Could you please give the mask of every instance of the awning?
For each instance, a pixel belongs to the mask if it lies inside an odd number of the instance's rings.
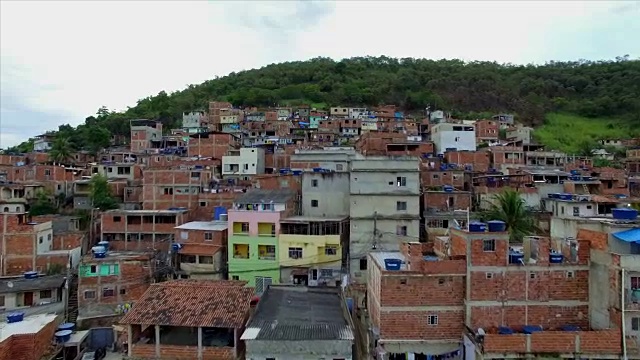
[[[633,229],[627,230],[619,232],[613,234],[614,237],[622,241],[628,242],[631,243],[639,243],[640,245],[640,228],[635,228]]]

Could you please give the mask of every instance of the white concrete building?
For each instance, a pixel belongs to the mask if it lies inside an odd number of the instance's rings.
[[[443,154],[448,149],[455,149],[458,151],[476,151],[476,145],[475,126],[449,123],[440,123],[432,126],[432,139],[437,154]]]
[[[265,156],[264,149],[258,148],[240,148],[242,149],[229,151],[227,154],[222,157],[222,175],[234,177],[243,176],[249,176],[263,174],[265,173]]]

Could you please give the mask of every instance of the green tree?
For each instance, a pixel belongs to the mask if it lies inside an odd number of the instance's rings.
[[[524,236],[532,235],[540,231],[530,210],[527,209],[525,202],[517,191],[511,189],[507,189],[501,193],[494,195],[490,202],[489,209],[482,214],[483,220],[499,220],[505,222],[510,236],[510,241],[513,243],[521,242]]]
[[[92,177],[90,183],[90,187],[91,191],[90,196],[92,202],[93,208],[97,208],[103,211],[108,210],[114,209],[118,208],[118,203],[113,197],[109,188],[107,179],[103,176],[97,174]]]
[[[63,137],[57,136],[53,143],[50,152],[49,150],[49,155],[51,160],[56,163],[63,163],[70,159],[73,149],[68,137]]]
[[[39,190],[36,194],[35,198],[30,205],[29,209],[29,213],[31,216],[35,216],[52,214],[56,214],[58,211],[52,199],[52,196],[48,192],[44,190]]]
[[[108,130],[103,127],[99,126],[88,126],[83,128],[83,144],[86,149],[90,151],[93,155],[97,155],[99,151],[106,147],[110,145],[111,138],[111,134]]]

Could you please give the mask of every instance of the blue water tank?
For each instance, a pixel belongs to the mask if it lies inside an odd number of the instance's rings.
[[[73,323],[64,323],[60,325],[59,324],[58,329],[57,327],[58,331],[67,330],[71,330],[72,332],[75,328],[75,324]]]
[[[638,210],[630,208],[616,208],[612,210],[612,212],[613,218],[617,220],[633,220],[637,219],[638,215]]]
[[[443,191],[448,193],[452,193],[454,190],[453,186],[449,185],[444,185],[443,187]]]
[[[440,170],[442,171],[446,171],[447,169],[447,165],[445,164],[441,164],[440,166]]]
[[[578,326],[572,325],[565,325],[561,327],[561,330],[564,331],[575,332],[580,331],[580,328]]]
[[[570,177],[569,175],[569,180],[574,181],[579,181],[581,180],[581,176],[579,175],[571,175]]]
[[[316,167],[312,169],[314,173],[315,172],[318,173],[318,172],[322,172],[323,170],[323,168],[317,167]]]
[[[527,326],[523,326],[522,330],[524,334],[532,334],[536,332],[539,332],[543,330],[541,326],[535,325],[525,325]]]
[[[550,263],[555,264],[562,263],[564,259],[564,255],[560,253],[553,251],[549,254],[549,261]]]
[[[37,271],[28,271],[23,274],[25,279],[33,279],[37,278],[39,274],[38,273]]]
[[[215,207],[214,208],[214,220],[216,220],[216,221],[220,220],[220,215],[227,214],[227,210],[226,207],[222,206],[217,206]]]
[[[559,199],[561,194],[559,193],[552,193],[548,195],[550,196],[549,197],[553,199]]]
[[[509,264],[519,264],[517,265],[523,264],[524,255],[523,253],[515,252],[511,251],[508,256]]]
[[[503,335],[509,335],[514,334],[514,332],[511,328],[502,326],[501,326],[499,327],[498,328],[498,334]]]
[[[354,309],[354,299],[352,298],[346,298],[346,302],[349,313],[352,314]]]
[[[572,170],[570,171],[571,175],[580,175],[580,171],[578,170]]]
[[[183,248],[183,245],[178,243],[173,243],[172,246],[172,250],[176,252]]]
[[[563,194],[559,194],[559,199],[562,200],[572,200],[573,196],[572,194],[568,193],[561,193]]]
[[[448,164],[448,168],[454,170],[452,169],[457,169],[457,164],[450,164],[452,163]]]
[[[294,170],[292,171],[293,175],[302,175],[303,170],[302,172],[302,170]]]
[[[98,241],[98,246],[99,246],[103,247],[107,252],[109,248],[109,242],[107,241],[100,241],[99,243]]]
[[[25,313],[23,312],[14,312],[6,315],[7,324],[8,323],[13,323],[20,322],[24,320]]]
[[[401,270],[402,260],[389,258],[390,259],[384,259],[385,269],[388,271],[397,271]]]
[[[477,233],[486,231],[486,225],[485,223],[477,222],[473,222],[469,223],[469,232]]]
[[[69,330],[63,330],[56,332],[54,335],[58,343],[64,343],[70,340],[71,334],[72,336],[73,331]]]
[[[423,259],[424,261],[433,262],[438,261],[441,259],[437,256],[424,256]]]
[[[286,174],[291,171],[289,168],[281,168],[280,170],[279,168],[279,173],[282,174]]]
[[[506,230],[506,224],[504,221],[496,220],[492,220],[487,222],[488,226],[488,231],[491,232],[505,232]]]

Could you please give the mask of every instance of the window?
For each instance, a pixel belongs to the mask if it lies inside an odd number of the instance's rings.
[[[213,256],[207,256],[199,255],[199,264],[213,264],[214,262]]]
[[[311,186],[314,187],[318,187],[318,181],[317,179],[313,179],[311,182]]]
[[[117,275],[118,273],[118,265],[106,265],[107,269],[107,275]]]
[[[428,325],[429,325],[433,326],[438,325],[438,316],[436,315],[428,315],[427,320]]]
[[[196,263],[196,256],[194,255],[189,255],[181,254],[180,257],[180,262],[183,263]]]
[[[51,175],[51,171],[49,169],[45,169],[44,174],[45,172],[45,176],[49,176]]]
[[[40,291],[40,298],[43,299],[47,299],[52,297],[52,291],[50,290],[44,290]]]
[[[579,207],[573,207],[573,215],[575,216],[579,216],[580,212],[580,211]]]
[[[360,270],[367,270],[367,260],[366,258],[362,258],[361,257],[359,266]]]
[[[39,238],[39,244],[42,244],[44,239],[41,235]]]
[[[438,179],[439,177],[439,175],[437,174],[433,174],[432,177],[434,179]]]
[[[325,255],[337,255],[337,247],[335,246],[326,246],[325,249]]]
[[[566,274],[566,278],[573,278],[575,277],[575,273],[572,271],[567,271]]]
[[[205,242],[206,241],[212,241],[213,239],[213,233],[209,232],[205,232],[204,235]]]
[[[343,171],[343,164],[336,164],[336,170],[339,171]]]
[[[631,287],[633,290],[637,290],[640,289],[640,276],[631,276],[630,279]]]
[[[173,193],[173,188],[164,188],[163,191],[164,194],[167,195],[172,195]]]
[[[95,299],[96,295],[95,291],[93,290],[85,290],[84,293],[84,299]]]
[[[311,200],[311,207],[318,207],[318,204],[319,206],[318,200]]]
[[[397,226],[396,230],[396,234],[402,236],[407,236],[408,233],[407,226]]]
[[[405,278],[401,278],[400,280],[400,284],[402,285],[406,285],[407,283],[407,279]]]
[[[405,187],[407,186],[406,181],[406,177],[397,177],[396,180],[396,185],[399,187]]]
[[[47,236],[47,240],[50,241],[52,240],[52,234],[48,234]]]
[[[325,278],[334,276],[333,275],[333,269],[320,269],[320,277]]]
[[[207,202],[205,201],[200,201],[199,204],[200,207],[205,207],[207,206]]]
[[[403,201],[399,201],[396,203],[396,207],[397,211],[406,211],[407,209],[407,202]]]
[[[198,179],[200,178],[200,172],[191,172],[191,178]]]
[[[631,323],[632,324],[631,327],[632,331],[640,331],[640,317],[635,317],[630,320],[632,320]]]
[[[5,306],[5,297],[4,295],[0,295],[0,308]]]
[[[97,273],[97,266],[95,265],[91,265],[89,269],[89,271],[92,275],[93,274]]]
[[[494,252],[495,250],[495,240],[491,239],[489,240],[483,240],[483,251],[486,252]]]
[[[115,296],[115,292],[113,288],[103,288],[102,297],[111,297]]]
[[[236,276],[232,276],[232,280],[236,280],[235,281],[239,280],[239,276],[235,275]]]
[[[302,252],[302,248],[291,248],[291,246],[288,250],[288,254],[289,258],[294,259],[298,259],[302,258],[303,253]]]
[[[536,278],[536,274],[535,272],[531,272],[529,273],[530,279],[534,279]]]
[[[126,293],[126,289],[124,288],[120,288],[119,290],[119,294],[121,295],[125,295]]]
[[[121,222],[121,217],[119,216],[114,216],[113,218],[113,222]]]
[[[488,271],[485,275],[486,279],[492,279],[493,277],[493,273],[489,272]]]
[[[249,223],[242,223],[241,227],[241,231],[244,233],[250,232],[249,231]]]

